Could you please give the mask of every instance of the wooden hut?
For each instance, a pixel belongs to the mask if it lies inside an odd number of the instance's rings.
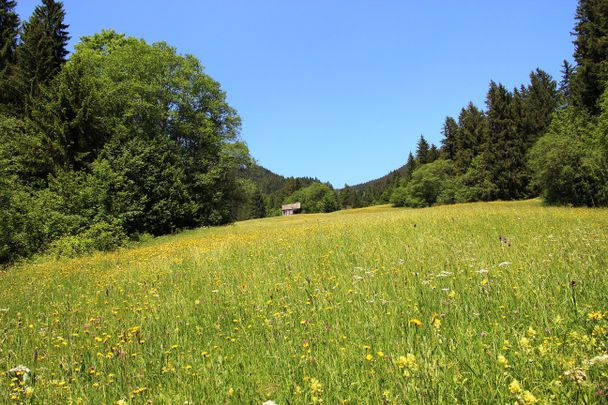
[[[294,202],[296,203],[282,205],[282,215],[285,216],[297,214],[301,212],[301,203],[299,202]]]

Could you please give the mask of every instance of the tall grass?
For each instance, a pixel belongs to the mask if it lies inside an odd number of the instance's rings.
[[[269,399],[279,403],[496,403],[519,402],[587,403],[608,401],[608,210],[545,208],[537,201],[447,206],[416,210],[384,207],[241,222],[231,226],[203,229],[155,239],[136,248],[64,261],[43,261],[12,268],[0,275],[0,371],[0,401],[42,403],[261,403]],[[20,364],[30,370],[8,372]]]

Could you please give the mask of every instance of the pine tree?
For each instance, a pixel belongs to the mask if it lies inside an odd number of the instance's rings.
[[[572,81],[572,90],[574,101],[577,106],[585,108],[594,114],[599,112],[598,100],[602,93],[608,80],[608,2],[604,0],[579,0],[576,15],[576,24],[574,30],[576,37],[574,41],[575,48],[574,57],[577,63],[576,72]]]
[[[423,135],[421,135],[417,145],[416,156],[416,161],[418,165],[429,163],[430,155],[429,156],[430,149],[430,145],[426,140]]]
[[[66,48],[69,38],[67,31],[68,25],[63,23],[65,15],[62,2],[51,0],[42,0],[42,5],[36,7],[32,16],[23,26],[22,42],[17,49],[17,65],[18,79],[21,93],[26,105],[30,103],[32,99],[39,95],[41,85],[47,84],[59,71],[65,62],[68,52]]]
[[[0,0],[0,104],[10,104],[14,96],[14,89],[12,88],[10,78],[13,73],[16,60],[16,52],[19,27],[19,18],[15,11],[16,3],[14,0]]]
[[[456,153],[456,144],[459,130],[458,125],[454,118],[448,116],[445,120],[441,133],[442,133],[443,137],[441,141],[441,152],[446,159],[454,160]]]

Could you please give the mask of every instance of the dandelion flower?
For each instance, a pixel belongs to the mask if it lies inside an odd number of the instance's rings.
[[[418,328],[422,327],[422,322],[419,320],[414,318],[409,321],[409,325],[412,326],[416,326],[414,327]]]

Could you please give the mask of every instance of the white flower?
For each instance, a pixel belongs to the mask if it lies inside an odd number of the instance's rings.
[[[586,364],[589,366],[601,365],[606,364],[608,363],[608,354],[604,354],[604,355],[597,356],[587,361]]]
[[[511,262],[500,262],[502,263],[498,264],[499,267],[503,267],[511,264]]]
[[[278,405],[275,401],[271,400],[268,400],[266,401],[261,405]]]

